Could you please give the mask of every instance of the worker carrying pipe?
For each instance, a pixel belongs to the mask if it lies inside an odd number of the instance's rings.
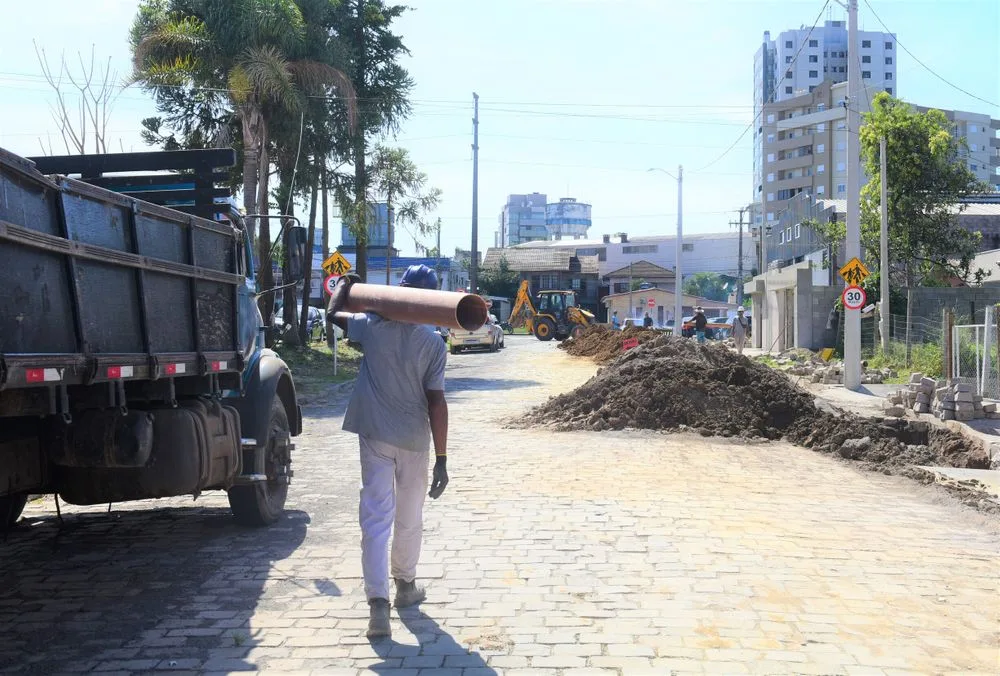
[[[433,439],[435,458],[429,495],[433,500],[441,496],[448,484],[447,461],[448,409],[443,390],[447,347],[429,325],[476,329],[486,321],[486,303],[478,296],[438,291],[438,279],[434,270],[421,264],[408,267],[398,288],[360,284],[354,275],[340,278],[328,304],[327,320],[345,330],[348,339],[360,344],[364,354],[342,428],[359,436],[362,482],[359,513],[364,584],[370,608],[368,639],[390,637],[389,574],[395,579],[395,607],[418,605],[427,595],[415,581],[422,540],[422,511],[428,484],[429,447]],[[388,549],[392,530],[391,561]]]

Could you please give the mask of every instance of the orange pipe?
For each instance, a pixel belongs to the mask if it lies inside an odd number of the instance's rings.
[[[481,327],[487,320],[488,312],[485,300],[478,295],[464,293],[403,287],[355,283],[350,287],[345,309],[350,312],[373,312],[387,319],[408,323],[422,324],[473,331]]]

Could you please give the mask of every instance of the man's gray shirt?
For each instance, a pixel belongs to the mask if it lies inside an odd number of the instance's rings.
[[[444,390],[444,375],[447,353],[445,342],[430,327],[386,320],[373,313],[357,313],[348,322],[348,339],[361,344],[364,354],[356,384],[343,423],[344,430],[412,451],[424,452],[429,450],[431,437],[426,390]]]

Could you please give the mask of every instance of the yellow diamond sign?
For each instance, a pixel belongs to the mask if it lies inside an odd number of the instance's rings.
[[[344,275],[351,269],[351,265],[347,259],[338,251],[334,251],[332,255],[322,263],[322,268],[327,275]]]
[[[860,286],[865,279],[871,274],[859,258],[855,257],[849,261],[839,270],[839,274],[848,285],[855,286]]]

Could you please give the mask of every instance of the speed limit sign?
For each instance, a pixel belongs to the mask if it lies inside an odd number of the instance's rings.
[[[855,286],[849,286],[843,291],[842,298],[843,304],[846,309],[853,310],[858,310],[864,307],[866,303],[866,293],[861,287]]]
[[[329,275],[324,281],[324,288],[327,294],[332,296],[334,290],[336,286],[337,282],[340,278],[340,275]]]

